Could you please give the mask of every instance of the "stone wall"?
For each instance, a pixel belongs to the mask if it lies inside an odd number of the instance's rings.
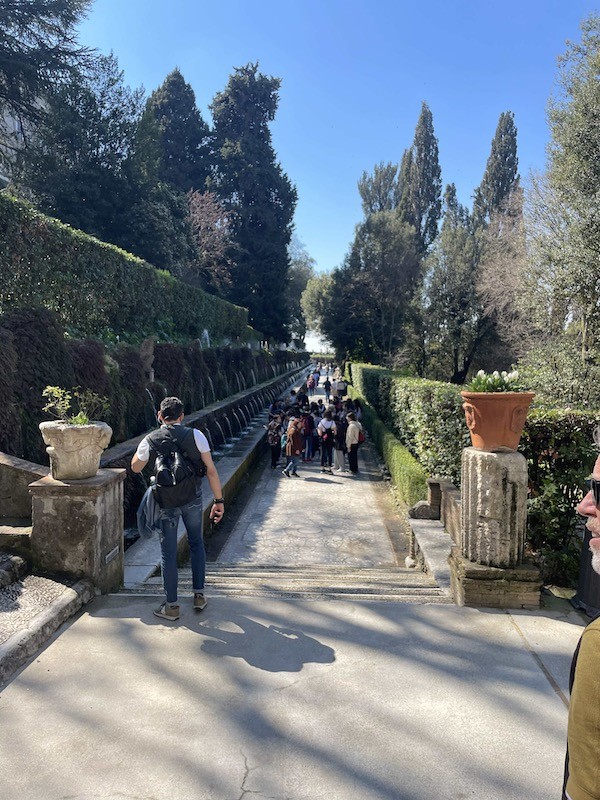
[[[23,520],[31,520],[31,497],[29,491],[29,484],[42,478],[49,474],[49,467],[37,464],[0,452],[0,518]]]

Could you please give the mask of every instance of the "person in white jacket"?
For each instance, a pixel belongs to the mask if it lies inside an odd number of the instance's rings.
[[[363,429],[361,423],[356,420],[356,416],[354,412],[349,412],[346,416],[346,420],[348,424],[346,435],[346,447],[348,454],[349,468],[351,473],[354,475],[358,474],[358,449],[360,441],[360,435]]]

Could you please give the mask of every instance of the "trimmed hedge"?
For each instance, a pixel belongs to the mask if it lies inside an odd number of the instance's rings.
[[[427,497],[426,473],[422,466],[390,431],[384,424],[370,404],[350,385],[348,389],[349,396],[353,399],[360,399],[363,411],[362,421],[369,432],[373,442],[384,459],[390,473],[392,480],[404,502],[410,506]]]
[[[247,326],[247,310],[178,281],[173,276],[130,254],[40,213],[28,204],[0,193],[0,313],[20,307],[43,307],[55,312],[66,329],[76,338],[95,337],[111,341],[115,337],[135,342],[151,335],[184,341],[200,338],[206,328],[215,345],[226,340],[244,342],[259,335]]]
[[[600,412],[575,411],[568,409],[541,410],[533,408],[529,413],[519,449],[527,458],[529,481],[528,519],[528,546],[540,560],[545,581],[567,585],[576,583],[580,548],[576,529],[579,518],[574,508],[582,498],[584,478],[591,472],[597,453],[593,440],[594,429],[600,424]],[[459,487],[462,449],[471,443],[462,408],[461,387],[432,381],[399,377],[389,370],[365,364],[351,364],[346,370],[360,396],[378,412],[384,422],[418,461],[428,475],[450,478]]]

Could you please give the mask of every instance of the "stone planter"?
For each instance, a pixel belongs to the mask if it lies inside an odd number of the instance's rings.
[[[92,477],[97,474],[101,455],[108,445],[112,435],[112,429],[104,422],[92,422],[86,425],[74,425],[58,421],[41,422],[39,426],[49,456],[52,477],[56,480],[79,480]]]
[[[463,407],[471,437],[473,448],[490,452],[513,451],[517,449],[530,405],[535,393],[531,392],[472,392],[464,391],[460,393],[464,400]]]

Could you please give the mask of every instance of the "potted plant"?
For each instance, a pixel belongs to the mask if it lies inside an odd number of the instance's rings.
[[[107,423],[93,419],[108,413],[108,400],[98,395],[89,389],[82,390],[78,387],[70,391],[54,386],[47,386],[41,394],[47,401],[43,411],[55,416],[58,420],[42,422],[39,426],[49,456],[52,477],[57,480],[77,480],[92,477],[98,472],[101,454],[108,445],[113,431]],[[71,407],[74,400],[75,410]]]
[[[490,374],[480,370],[461,394],[464,400],[463,407],[474,448],[486,451],[515,451],[518,446],[530,405],[535,393],[523,389],[516,369],[509,373],[496,371]]]

